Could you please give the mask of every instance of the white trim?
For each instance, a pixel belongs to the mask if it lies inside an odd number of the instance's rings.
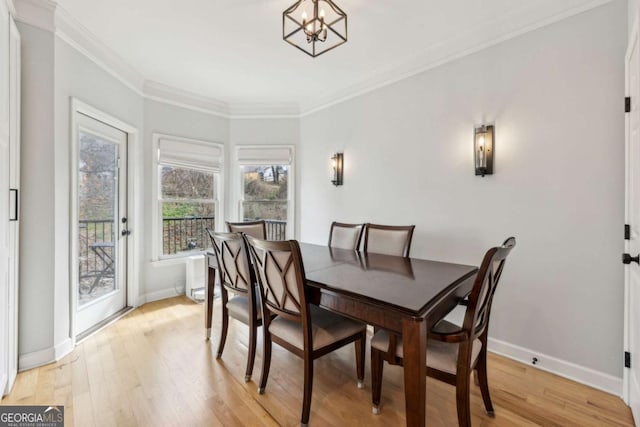
[[[139,287],[139,272],[138,259],[140,259],[141,243],[137,231],[142,229],[141,213],[142,203],[142,168],[132,166],[142,164],[142,146],[139,142],[139,130],[135,127],[90,105],[72,97],[70,101],[70,135],[71,139],[70,180],[70,220],[72,224],[78,219],[77,192],[77,136],[77,112],[88,116],[121,130],[127,134],[127,200],[128,228],[133,232],[127,239],[127,305],[135,307],[138,303]],[[70,326],[69,337],[72,341],[72,346],[75,345],[77,308],[77,292],[75,292],[75,285],[78,281],[77,254],[78,250],[77,227],[70,226],[70,252],[69,256],[70,274]]]
[[[9,387],[8,374],[4,373],[0,377],[0,397],[1,397],[10,393]]]
[[[182,295],[184,295],[185,287],[182,285],[179,289],[179,293],[176,293],[176,289],[172,287],[172,288],[165,289],[147,293],[140,297],[141,301],[141,305],[155,301],[166,299]]]
[[[194,255],[196,251],[178,255],[179,254],[166,256],[162,254],[162,224],[160,216],[160,212],[161,204],[159,199],[160,193],[159,170],[158,168],[160,164],[158,156],[160,139],[169,139],[174,141],[207,145],[216,145],[221,151],[219,169],[210,169],[216,176],[216,192],[214,200],[216,204],[215,222],[217,231],[222,231],[224,222],[225,212],[225,178],[226,174],[225,169],[225,145],[219,142],[196,139],[154,132],[152,135],[152,170],[151,185],[152,203],[155,207],[152,210],[151,218],[152,224],[152,233],[151,240],[152,244],[151,263],[156,266],[173,264],[174,260],[184,263],[186,257]]]
[[[51,363],[55,361],[55,349],[51,347],[45,349],[19,355],[18,368],[19,372],[21,372],[41,366]]]
[[[630,148],[630,144],[629,140],[630,136],[630,119],[629,114],[624,114],[625,126],[625,198],[624,215],[625,224],[629,224],[629,207],[628,203],[630,198],[629,189],[630,175],[630,157],[629,152]],[[630,311],[629,307],[630,299],[630,282],[629,270],[626,266],[624,269],[624,299],[623,322],[624,326],[623,341],[623,347],[624,351],[629,351],[630,343],[630,338],[628,332],[630,329]],[[624,61],[625,71],[625,96],[629,96],[630,87],[628,66],[632,52],[639,41],[638,24],[638,11],[636,11],[631,31],[629,35],[628,43]],[[630,379],[631,375],[629,369],[623,368],[623,399],[626,404],[630,406],[631,390],[632,385]],[[627,254],[629,251],[629,241],[624,239],[624,249]]]
[[[21,22],[53,32],[62,40],[66,42],[135,92],[147,99],[229,119],[300,118],[360,96],[496,45],[506,41],[608,3],[614,0],[593,0],[585,4],[566,10],[473,47],[463,48],[457,52],[440,58],[435,58],[427,52],[408,62],[381,73],[372,78],[324,97],[312,99],[302,102],[285,102],[278,100],[264,102],[242,101],[225,102],[211,97],[206,97],[148,80],[134,69],[110,48],[69,15],[65,9],[51,0],[16,0],[17,19]]]
[[[575,364],[571,362],[547,355],[522,347],[489,337],[488,350],[492,352],[520,362],[531,367],[552,373],[606,392],[618,396],[622,396],[622,378],[614,376]],[[533,356],[538,359],[536,365],[532,365]]]
[[[59,360],[74,350],[74,341],[70,338],[66,338],[65,340],[55,346],[54,351],[54,357],[56,361]]]
[[[317,99],[301,104],[300,108],[301,112],[300,117],[304,117],[379,89],[473,54],[528,33],[563,20],[613,1],[614,0],[594,0],[586,4],[559,13],[519,29],[497,37],[491,40],[469,48],[465,48],[457,52],[441,58],[430,58],[428,53],[420,55],[409,62],[377,75],[368,80],[328,95],[323,99]]]

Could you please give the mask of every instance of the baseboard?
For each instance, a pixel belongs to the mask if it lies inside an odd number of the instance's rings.
[[[140,297],[138,301],[138,305],[142,305],[142,304],[160,300],[174,297],[180,295],[184,295],[185,290],[184,286],[177,289],[173,287],[148,293],[147,293]]]
[[[74,348],[73,341],[71,338],[67,338],[62,342],[55,346],[54,356],[56,361],[60,360],[62,358],[71,352]]]
[[[493,338],[489,338],[488,350],[492,352],[520,362],[525,364],[572,380],[612,394],[618,396],[622,396],[622,378],[620,378],[585,367],[563,360]],[[537,360],[536,365],[531,364],[534,356]]]
[[[51,363],[55,361],[55,347],[51,347],[45,349],[33,352],[22,354],[19,355],[18,364],[18,371],[20,372],[31,369]]]
[[[0,397],[4,396],[4,395],[9,393],[8,386],[8,375],[3,373],[0,377]]]
[[[631,389],[629,405],[632,411],[632,414],[634,418],[636,425],[639,425],[640,421],[640,400],[637,399],[640,397],[640,386],[633,375],[629,375],[630,386],[632,390]],[[632,398],[635,396],[635,399]]]

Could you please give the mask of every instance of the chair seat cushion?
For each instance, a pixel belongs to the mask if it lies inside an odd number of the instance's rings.
[[[435,369],[455,375],[457,370],[457,363],[459,343],[448,343],[432,339],[427,339],[427,367]],[[389,346],[389,332],[385,330],[381,330],[375,333],[371,341],[371,347],[386,353]],[[477,339],[473,341],[472,352],[472,366],[475,364],[482,348],[481,340]],[[450,323],[442,320],[434,329],[439,332],[446,331],[452,332],[461,329],[453,324],[446,324],[440,325],[440,323]],[[396,356],[403,358],[403,346],[402,337],[398,336],[397,341]]]
[[[360,332],[366,331],[366,324],[352,320],[310,304],[310,312],[312,327],[313,350],[317,350],[354,335]],[[300,350],[304,350],[304,344],[302,323],[297,322],[280,317],[276,317],[271,322],[269,328],[270,333],[291,344]]]
[[[248,325],[249,323],[249,302],[248,297],[242,296],[234,296],[228,300],[227,305],[226,304],[230,316]],[[260,307],[257,307],[257,320],[261,320],[262,317]]]

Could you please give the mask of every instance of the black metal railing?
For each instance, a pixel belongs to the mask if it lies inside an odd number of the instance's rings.
[[[102,258],[91,247],[97,243],[113,243],[115,238],[114,222],[111,218],[107,220],[79,220],[79,268],[80,278],[94,277],[104,271],[107,266]],[[114,247],[104,248],[113,260],[114,255],[113,253]]]
[[[177,218],[163,218],[163,255],[170,255],[186,251],[197,249],[203,249],[210,246],[210,241],[205,228],[215,229],[215,217],[209,216],[207,217]]]
[[[101,257],[96,250],[96,244],[109,243],[115,243],[115,237],[117,230],[112,219],[104,220],[79,220],[79,274],[81,279],[94,277],[102,273],[109,267],[105,260],[105,254]],[[210,241],[205,228],[215,229],[215,216],[208,217],[178,218],[163,218],[163,255],[171,255],[181,252],[197,249],[203,249],[210,247]],[[287,222],[279,220],[266,220],[267,240],[286,240],[286,230]],[[105,252],[107,259],[115,259],[115,246],[103,245],[98,249]]]

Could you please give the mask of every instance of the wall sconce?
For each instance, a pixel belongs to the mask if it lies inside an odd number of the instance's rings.
[[[336,153],[331,157],[332,163],[332,178],[331,182],[336,186],[343,185],[343,153]]]
[[[474,129],[475,176],[483,176],[493,174],[494,146],[494,125],[483,125]]]

